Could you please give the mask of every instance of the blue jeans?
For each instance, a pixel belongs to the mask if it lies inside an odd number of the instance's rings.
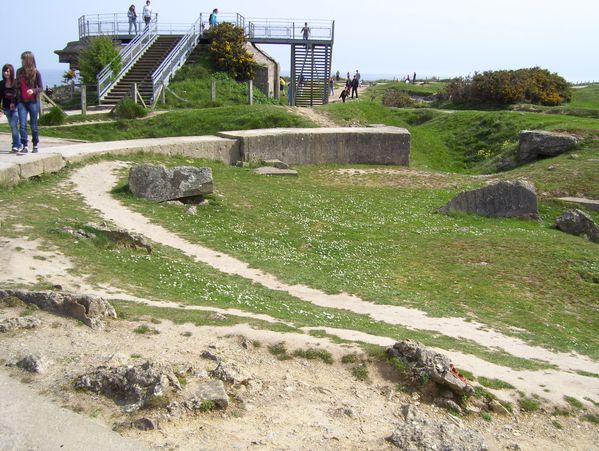
[[[18,121],[18,113],[16,109],[12,111],[9,109],[4,109],[4,113],[6,116],[9,125],[11,129],[12,137],[12,148],[20,148],[21,142],[19,134]]]
[[[17,106],[20,125],[20,131],[21,143],[24,147],[28,147],[27,120],[28,113],[30,117],[30,125],[31,129],[33,146],[37,146],[39,142],[38,119],[39,107],[37,102],[19,102]]]

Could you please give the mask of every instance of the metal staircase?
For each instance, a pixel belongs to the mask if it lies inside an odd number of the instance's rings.
[[[296,106],[308,106],[319,105],[328,103],[329,95],[329,80],[331,73],[332,49],[332,45],[322,44],[317,44],[308,42],[304,44],[292,44],[291,53],[291,84]]]
[[[101,104],[108,105],[114,105],[127,96],[131,95],[134,83],[137,83],[137,89],[147,106],[153,100],[154,90],[152,78],[155,71],[171,53],[181,39],[181,36],[165,35],[159,35],[143,54],[131,67],[127,72],[108,92],[101,100]]]
[[[161,94],[163,95],[170,80],[177,70],[184,65],[199,43],[203,42],[209,14],[202,13],[192,26],[181,24],[159,24],[156,17],[142,33],[134,37],[120,53],[122,67],[118,74],[113,73],[110,63],[98,76],[98,96],[101,104],[114,105],[124,97],[132,94],[134,83],[137,87],[136,101],[140,96],[147,106],[154,106]],[[293,104],[300,106],[310,106],[328,103],[328,81],[331,74],[332,58],[332,48],[334,40],[334,21],[274,19],[247,19],[237,13],[229,14],[219,14],[219,22],[230,22],[243,29],[248,41],[254,44],[282,44],[291,46],[291,84],[294,97]],[[121,14],[82,16],[78,20],[80,38],[108,34],[124,42],[132,36],[126,33],[127,18]],[[302,32],[303,23],[309,23],[311,32],[308,39],[304,39]]]

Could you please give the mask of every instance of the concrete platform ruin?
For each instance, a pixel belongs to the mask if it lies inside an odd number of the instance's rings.
[[[369,128],[287,128],[221,132],[218,135],[224,138],[235,139],[239,142],[241,156],[244,161],[258,161],[278,159],[288,164],[382,164],[409,166],[410,134],[405,128],[385,127]]]
[[[394,127],[375,127],[371,128],[347,128],[267,129],[223,132],[215,136],[200,136],[144,139],[89,143],[66,143],[44,147],[44,140],[42,136],[40,153],[19,155],[0,153],[0,186],[12,186],[25,179],[59,171],[69,163],[81,162],[92,157],[108,155],[130,155],[138,153],[152,153],[172,156],[176,155],[220,161],[231,165],[239,161],[257,161],[279,159],[289,164],[383,164],[409,166],[410,134],[406,129]]]

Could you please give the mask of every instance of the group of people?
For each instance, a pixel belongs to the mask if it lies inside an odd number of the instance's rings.
[[[339,97],[345,103],[346,99],[351,95],[351,98],[358,98],[358,89],[360,85],[361,75],[357,69],[352,79],[349,72],[347,73],[347,77],[345,86],[342,91]],[[333,86],[333,81],[332,76],[330,80],[331,90],[331,95],[333,95],[332,84]],[[339,74],[337,71],[337,76],[339,79]]]
[[[129,34],[132,34],[132,30],[134,29],[136,35],[138,32],[137,19],[138,19],[136,10],[134,5],[132,4],[128,10],[127,14],[128,18],[129,28]],[[152,15],[152,8],[150,0],[147,0],[143,8],[142,13],[142,17],[144,21],[146,28],[148,27],[151,21]]]
[[[12,134],[12,144],[11,151],[16,154],[29,152],[29,140],[27,126],[27,121],[29,117],[32,139],[32,152],[37,153],[39,149],[39,140],[38,123],[40,94],[43,90],[42,76],[37,68],[35,58],[32,52],[28,51],[21,54],[21,67],[15,72],[13,64],[4,64],[2,68],[2,79],[0,83],[0,102],[1,106],[0,115],[6,115]]]

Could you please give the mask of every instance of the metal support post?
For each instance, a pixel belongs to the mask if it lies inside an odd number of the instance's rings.
[[[253,103],[253,80],[249,79],[251,80],[248,80],[248,102],[251,106]]]
[[[211,79],[211,101],[214,102],[216,101],[216,81],[215,79]]]

